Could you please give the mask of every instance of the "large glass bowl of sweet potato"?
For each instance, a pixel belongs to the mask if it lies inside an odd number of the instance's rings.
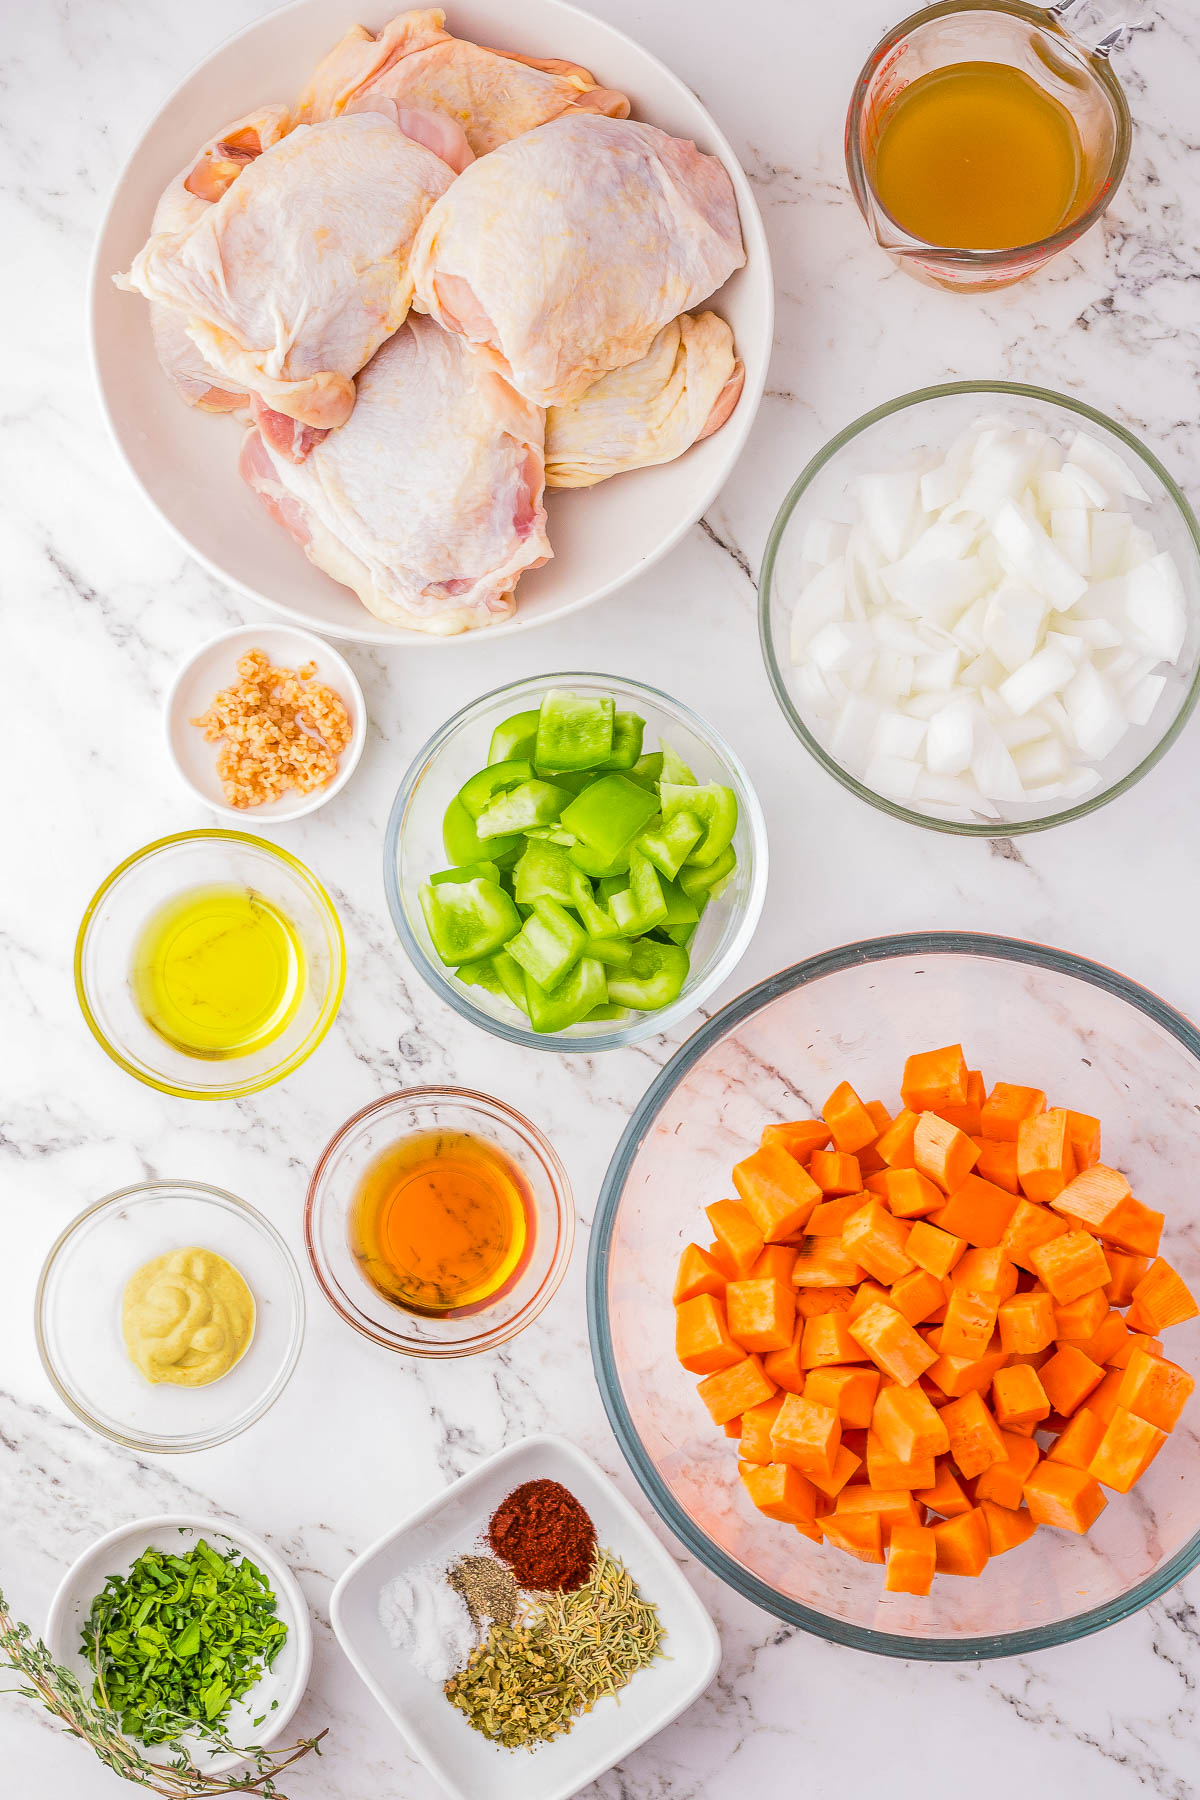
[[[789,1622],[852,1647],[933,1660],[977,1659],[1050,1647],[1112,1623],[1153,1600],[1200,1562],[1200,1399],[1192,1395],[1200,1368],[1200,1251],[1191,1186],[1200,1154],[1200,1032],[1162,1001],[1117,974],[1061,951],[988,936],[931,932],[849,945],[786,970],[731,1003],[684,1045],[643,1098],[609,1168],[592,1238],[588,1284],[593,1359],[612,1425],[647,1498],[690,1549],[740,1593]]]

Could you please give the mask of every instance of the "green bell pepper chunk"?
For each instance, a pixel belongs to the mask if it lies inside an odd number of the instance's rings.
[[[686,859],[692,866],[704,866],[714,863],[732,842],[738,819],[737,794],[730,788],[715,783],[702,787],[671,784],[664,782],[660,785],[663,816],[667,822],[684,811],[693,814],[704,827],[704,836]]]
[[[640,756],[628,773],[629,778],[645,788],[656,791],[658,783],[662,776],[664,758],[660,751]]]
[[[474,863],[466,864],[432,874],[428,879],[435,886],[447,884],[451,885],[477,878],[499,883],[501,881],[500,870],[497,864],[491,861],[481,861]]]
[[[668,939],[673,943],[685,948],[689,945],[697,927],[693,924],[681,924],[664,928]]]
[[[519,904],[533,904],[542,897],[552,899],[565,906],[574,906],[576,887],[581,875],[563,847],[551,841],[538,838],[526,838],[524,849],[513,870],[514,896]]]
[[[673,881],[686,859],[704,835],[704,826],[694,813],[682,811],[653,825],[638,838],[637,847],[666,879]]]
[[[563,1031],[608,1001],[608,986],[603,964],[593,957],[583,956],[561,982],[547,992],[531,979],[526,979],[526,1002],[533,1029],[541,1034]]]
[[[495,954],[491,960],[496,977],[505,996],[524,1013],[528,1015],[524,972],[506,950],[502,949]]]
[[[608,966],[619,968],[628,967],[632,959],[632,946],[628,941],[611,937],[597,937],[588,936],[586,954],[595,958]]]
[[[661,890],[666,907],[666,914],[661,924],[668,932],[671,928],[682,925],[693,928],[700,918],[701,905],[695,896],[690,895],[675,881],[662,881]],[[700,899],[706,901],[708,895],[702,895]]]
[[[508,953],[544,991],[556,986],[579,961],[587,946],[587,936],[567,911],[554,900],[542,899],[537,902],[518,933],[509,939],[505,947]]]
[[[623,937],[635,936],[650,931],[666,920],[667,908],[657,871],[645,856],[636,850],[631,853],[630,883],[626,889],[614,893],[608,903],[609,910]]]
[[[458,979],[465,985],[478,987],[500,998],[506,997],[504,988],[494,970],[494,957],[485,957],[474,962],[462,965],[455,972]]]
[[[702,866],[685,865],[678,878],[679,885],[685,893],[698,901],[701,895],[711,898],[736,867],[736,854],[730,844],[718,857],[714,863]]]
[[[631,852],[626,848],[611,857],[602,855],[576,840],[568,848],[568,854],[571,860],[585,875],[597,880],[624,876],[628,873]],[[618,885],[626,885],[621,880]]]
[[[561,820],[563,827],[574,832],[581,841],[601,856],[611,859],[628,847],[659,810],[654,796],[618,772],[601,776],[563,809]]]
[[[681,946],[643,937],[633,944],[633,958],[629,970],[613,971],[608,978],[608,996],[610,1001],[640,1011],[653,1011],[670,1003],[679,995],[689,973],[690,961],[686,950]]]
[[[486,766],[471,776],[459,791],[458,797],[472,818],[477,820],[500,794],[532,778],[533,770],[530,761],[519,759]]]
[[[462,867],[487,859],[502,866],[513,861],[521,849],[523,840],[519,835],[493,836],[484,844],[477,834],[474,820],[456,795],[447,808],[443,822],[443,842],[446,855],[452,864]]]
[[[502,835],[553,822],[560,816],[569,797],[565,790],[547,782],[534,779],[525,781],[498,796],[475,820],[477,834],[484,841],[495,835]]]
[[[578,695],[566,690],[551,689],[541,701],[534,759],[538,766],[549,771],[575,771],[596,769],[611,755],[613,747],[615,704],[611,696]]]
[[[489,749],[488,764],[495,765],[514,760],[526,760],[532,762],[539,716],[538,710],[534,709],[513,715],[496,726],[493,732]]]
[[[597,903],[591,883],[581,871],[575,868],[572,895],[569,903],[579,915],[584,928],[592,939],[613,939],[618,935],[617,928],[609,912],[601,905]]]
[[[628,1008],[607,1003],[593,1008],[585,1017],[585,1022],[607,1022],[623,1020],[628,1017]]]
[[[598,880],[598,887],[601,903],[609,907],[614,894],[625,890],[629,885],[627,877],[628,873],[628,867],[623,875],[605,875]]]
[[[663,762],[660,779],[668,784],[697,786],[696,778],[691,769],[667,743],[662,741]]]
[[[611,754],[600,766],[603,770],[619,770],[632,771],[637,765],[641,756],[645,725],[645,721],[637,714],[625,711],[616,711],[614,715],[612,747]]]
[[[512,899],[496,882],[476,877],[461,883],[423,884],[420,890],[420,902],[435,949],[444,964],[455,966],[475,961],[500,949],[521,927],[520,916]]]

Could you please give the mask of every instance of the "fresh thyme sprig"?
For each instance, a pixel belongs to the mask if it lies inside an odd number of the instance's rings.
[[[151,1764],[121,1731],[118,1716],[108,1704],[102,1677],[98,1677],[98,1698],[89,1697],[72,1671],[56,1664],[46,1645],[24,1624],[13,1619],[0,1590],[0,1669],[11,1669],[21,1680],[13,1691],[42,1705],[67,1731],[89,1745],[102,1763],[122,1778],[168,1800],[201,1800],[205,1797],[235,1793],[258,1794],[265,1800],[287,1800],[276,1784],[283,1772],[313,1751],[319,1754],[325,1731],[273,1753],[256,1746],[235,1746],[223,1732],[197,1725],[192,1720],[160,1718],[155,1723],[171,1732],[172,1761],[164,1765]],[[242,1770],[216,1775],[196,1767],[180,1740],[184,1732],[200,1736],[216,1751],[237,1755],[246,1765]]]

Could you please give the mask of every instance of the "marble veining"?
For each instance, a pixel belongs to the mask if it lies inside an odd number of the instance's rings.
[[[408,759],[450,711],[499,681],[573,665],[624,672],[668,688],[714,721],[742,753],[769,817],[773,877],[760,931],[719,1003],[791,961],[859,936],[930,927],[984,929],[1061,944],[1116,967],[1200,1015],[1190,803],[1200,774],[1199,724],[1133,794],[1061,832],[987,844],[923,834],[858,804],[806,757],[772,703],[755,638],[755,575],[772,517],[791,480],[824,439],[863,410],[926,382],[969,376],[1027,379],[1081,396],[1141,432],[1186,486],[1200,479],[1193,387],[1200,358],[1200,202],[1195,185],[1200,32],[1194,8],[1160,5],[1120,61],[1137,126],[1127,181],[1102,225],[1029,283],[989,297],[944,296],[908,281],[873,247],[848,193],[841,160],[842,109],[862,58],[899,10],[895,0],[855,0],[821,9],[763,0],[751,28],[712,0],[681,10],[666,0],[591,0],[679,71],[717,116],[753,179],[776,259],[778,332],[768,390],[746,452],[708,516],[656,570],[596,607],[541,632],[442,656],[348,648],[372,717],[363,764],[335,804],[274,834],[330,883],[346,926],[351,970],[340,1020],[317,1056],[282,1088],[232,1106],[166,1101],[127,1079],[93,1045],[74,1005],[69,956],[79,914],[99,879],[138,843],[209,819],[174,778],[163,755],[160,703],[177,663],[196,643],[255,613],[192,562],[143,505],[105,435],[88,374],[82,307],[90,246],[108,191],[144,122],[188,69],[267,0],[133,8],[114,0],[52,0],[9,10],[0,96],[0,211],[6,247],[0,562],[10,754],[3,884],[0,1157],[0,1578],[19,1612],[40,1624],[59,1573],[92,1537],[141,1511],[208,1510],[266,1536],[294,1566],[316,1617],[316,1663],[298,1729],[330,1728],[327,1753],[287,1782],[296,1800],[435,1800],[437,1789],[357,1684],[327,1628],[328,1592],[351,1556],[479,1457],[531,1429],[562,1429],[598,1458],[642,1508],[593,1388],[583,1303],[586,1232],[607,1160],[640,1094],[698,1019],[622,1053],[565,1059],[502,1047],[436,1001],[399,951],[384,906],[378,859],[388,807]],[[267,1211],[298,1253],[306,1172],[345,1115],[398,1084],[446,1080],[497,1092],[551,1135],[573,1180],[581,1235],[563,1289],[535,1327],[494,1357],[435,1367],[403,1364],[346,1332],[310,1284],[306,1345],[289,1390],[250,1435],[199,1457],[142,1460],[94,1438],[60,1406],[40,1371],[29,1318],[36,1273],[53,1236],[92,1198],[152,1174],[181,1173],[228,1187]],[[940,1667],[864,1657],[781,1626],[730,1592],[666,1538],[716,1617],[725,1649],[720,1677],[692,1711],[590,1790],[590,1800],[729,1800],[786,1778],[816,1795],[880,1786],[904,1800],[969,1779],[974,1800],[1087,1791],[1090,1800],[1190,1800],[1200,1789],[1196,1749],[1200,1582],[1195,1577],[1135,1618],[1073,1647],[992,1665]],[[16,1800],[104,1800],[114,1780],[29,1707],[0,1701],[4,1791]]]

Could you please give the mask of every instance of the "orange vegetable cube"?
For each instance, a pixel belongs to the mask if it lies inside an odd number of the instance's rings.
[[[1075,1300],[1062,1305],[1055,1305],[1056,1338],[1060,1340],[1083,1340],[1091,1337],[1109,1311],[1108,1301],[1103,1287],[1095,1287]]]
[[[676,1306],[676,1356],[684,1368],[695,1374],[709,1374],[732,1366],[741,1360],[744,1351],[733,1340],[727,1326],[726,1310],[720,1299],[708,1294],[703,1294]]]
[[[1050,1460],[1061,1462],[1083,1470],[1087,1469],[1106,1431],[1106,1423],[1086,1405],[1079,1407],[1056,1438],[1048,1454]]]
[[[945,1280],[966,1249],[965,1240],[919,1218],[912,1226],[905,1247],[907,1252],[916,1264],[941,1280]]]
[[[868,1187],[885,1201],[890,1212],[897,1217],[906,1219],[919,1217],[935,1210],[943,1204],[944,1197],[940,1189],[914,1169],[886,1169],[879,1174],[868,1178]]]
[[[1010,1431],[1001,1431],[1006,1453],[1003,1460],[994,1463],[979,1475],[975,1483],[975,1501],[980,1505],[985,1499],[1013,1510],[1021,1508],[1024,1484],[1041,1459],[1037,1445],[1030,1439]]]
[[[1132,1300],[1135,1287],[1150,1265],[1150,1257],[1142,1255],[1130,1254],[1114,1249],[1108,1249],[1105,1254],[1111,1273],[1111,1280],[1104,1289],[1111,1307],[1126,1307]]]
[[[843,1231],[842,1242],[847,1253],[876,1280],[889,1285],[909,1272],[914,1265],[905,1248],[909,1227],[902,1221],[895,1218],[877,1198],[872,1198],[847,1220]]]
[[[813,1470],[808,1474],[808,1478],[819,1493],[829,1500],[835,1501],[842,1491],[863,1467],[862,1459],[843,1442],[837,1449],[829,1472]]]
[[[939,1342],[939,1353],[946,1356],[980,1358],[986,1353],[997,1323],[999,1301],[995,1294],[981,1294],[956,1285],[950,1296]]]
[[[1090,1338],[1077,1344],[1094,1363],[1108,1365],[1120,1354],[1130,1335],[1124,1319],[1118,1311],[1110,1310],[1102,1320]]]
[[[840,1236],[846,1221],[864,1202],[863,1194],[855,1192],[824,1201],[815,1208],[806,1226],[806,1235],[811,1237]]]
[[[1052,1408],[1037,1371],[1026,1364],[1016,1364],[997,1371],[992,1384],[992,1407],[997,1424],[1002,1428],[1031,1423],[1036,1423],[1049,1416]]]
[[[707,1253],[714,1265],[720,1272],[725,1281],[739,1278],[740,1274],[749,1271],[740,1271],[735,1265],[727,1249],[718,1241],[714,1241],[707,1246]]]
[[[955,1126],[929,1112],[919,1117],[914,1136],[914,1160],[916,1169],[948,1193],[961,1186],[978,1160],[979,1152],[969,1137]],[[951,1223],[946,1229],[956,1229]]]
[[[792,1274],[797,1252],[795,1246],[781,1243],[767,1244],[750,1271],[750,1277],[754,1279],[768,1279],[781,1282],[790,1286]]]
[[[787,1392],[802,1393],[807,1379],[801,1361],[803,1321],[797,1318],[790,1344],[785,1348],[767,1353],[763,1360],[764,1373],[777,1387]]]
[[[890,1289],[890,1304],[915,1326],[928,1319],[945,1305],[945,1295],[940,1281],[925,1269],[915,1268]]]
[[[1017,1202],[1001,1239],[1001,1247],[1015,1265],[1030,1272],[1034,1269],[1031,1257],[1034,1249],[1051,1239],[1064,1235],[1070,1228],[1066,1220],[1044,1206],[1022,1198]]]
[[[849,1329],[849,1315],[845,1311],[820,1315],[806,1321],[801,1346],[801,1367],[807,1371],[819,1367],[850,1363],[862,1360],[861,1349]]]
[[[1170,1360],[1136,1349],[1126,1364],[1118,1395],[1118,1405],[1166,1433],[1173,1429],[1195,1387],[1195,1381],[1189,1373]]]
[[[1200,1308],[1181,1277],[1165,1259],[1157,1257],[1134,1287],[1132,1304],[1127,1315],[1127,1322],[1131,1330],[1157,1335],[1169,1327],[1197,1316]]]
[[[836,1149],[853,1154],[875,1142],[879,1134],[874,1121],[849,1083],[841,1082],[822,1107],[822,1114],[832,1134]]]
[[[979,1503],[987,1524],[990,1555],[996,1556],[1014,1548],[1027,1541],[1035,1532],[1037,1524],[1027,1508],[1010,1509],[985,1499]]]
[[[1124,1371],[1118,1367],[1109,1370],[1100,1383],[1088,1397],[1088,1407],[1106,1424],[1110,1422],[1118,1404],[1118,1398]]]
[[[1120,1493],[1127,1493],[1139,1479],[1167,1440],[1166,1433],[1118,1404],[1088,1467],[1088,1472],[1102,1484]]]
[[[821,1236],[806,1236],[793,1262],[792,1281],[795,1286],[834,1288],[852,1286],[861,1280],[863,1271],[847,1243],[843,1237]]]
[[[865,1460],[869,1486],[878,1491],[906,1490],[911,1491],[929,1487],[936,1479],[936,1466],[934,1457],[925,1457],[910,1461],[899,1457],[885,1447],[873,1431],[866,1433]]]
[[[1094,1477],[1065,1463],[1044,1459],[1029,1478],[1025,1490],[1026,1503],[1034,1522],[1081,1534],[1087,1531],[1108,1502]]]
[[[1109,1270],[1100,1244],[1090,1233],[1080,1230],[1072,1230],[1033,1249],[1031,1257],[1037,1276],[1052,1295],[1057,1305],[1063,1305],[1081,1297],[1092,1289],[1105,1286],[1109,1278]]]
[[[1064,1109],[1056,1108],[1043,1113],[1025,1117],[1018,1125],[1017,1152],[1018,1180],[1025,1196],[1034,1201],[1053,1201],[1076,1176],[1074,1155],[1070,1140],[1068,1114]]]
[[[1056,1328],[1055,1311],[1051,1296],[1042,1289],[1012,1295],[1000,1304],[997,1317],[1001,1343],[1004,1349],[1011,1353],[1034,1353],[1048,1348],[1054,1341]]]
[[[728,1260],[730,1278],[736,1278],[748,1275],[764,1246],[763,1235],[745,1207],[738,1202],[726,1199],[709,1205],[705,1211],[718,1244]]]
[[[848,1318],[851,1322],[875,1304],[879,1303],[887,1305],[891,1304],[889,1289],[870,1279],[865,1279],[858,1286],[848,1311]]]
[[[962,1357],[940,1354],[928,1372],[943,1392],[954,1398],[960,1398],[972,1392],[985,1392],[990,1386],[995,1372],[1007,1362],[1007,1355],[1000,1346],[998,1336],[990,1344],[986,1353],[979,1357]]]
[[[763,1466],[754,1466],[742,1471],[742,1480],[754,1505],[767,1516],[780,1522],[793,1523],[811,1522],[816,1517],[816,1493],[800,1470],[790,1464],[774,1463]]]
[[[1057,1211],[1082,1221],[1096,1231],[1101,1229],[1105,1221],[1122,1201],[1130,1197],[1130,1185],[1123,1173],[1098,1163],[1076,1175],[1051,1201]]]
[[[814,1152],[826,1148],[831,1141],[831,1134],[827,1125],[821,1120],[803,1120],[771,1124],[764,1128],[760,1141],[763,1146],[775,1146],[783,1149],[801,1163],[807,1163]]]
[[[967,1078],[966,1100],[960,1104],[949,1103],[934,1108],[938,1115],[970,1136],[975,1137],[982,1131],[982,1107],[986,1094],[986,1086],[981,1071],[968,1071]]]
[[[845,1426],[864,1429],[870,1426],[880,1380],[879,1372],[872,1368],[849,1366],[828,1366],[813,1369],[807,1378],[806,1392],[811,1399],[836,1410]]]
[[[726,1278],[707,1251],[695,1243],[687,1244],[681,1255],[673,1293],[673,1300],[676,1305],[704,1294],[722,1297]]]
[[[1127,1336],[1118,1350],[1108,1359],[1110,1368],[1125,1368],[1136,1350],[1144,1350],[1153,1356],[1161,1356],[1163,1352],[1162,1340],[1143,1333],[1135,1333],[1127,1332]]]
[[[939,1111],[944,1104],[961,1105],[966,1102],[968,1070],[961,1045],[956,1045],[914,1054],[906,1059],[901,1085],[901,1097],[905,1107],[912,1112]]]
[[[783,1393],[776,1393],[768,1400],[747,1410],[741,1417],[739,1456],[745,1462],[767,1464],[776,1460],[770,1437],[771,1430],[783,1402]]]
[[[974,1391],[950,1402],[941,1409],[940,1416],[949,1434],[951,1455],[961,1475],[968,1480],[980,1474],[993,1463],[1005,1460],[1005,1445],[998,1426],[978,1393]]]
[[[785,1349],[791,1344],[795,1322],[795,1306],[792,1288],[783,1282],[767,1278],[750,1278],[727,1285],[725,1299],[729,1335],[746,1351],[765,1352]]]
[[[1013,1196],[969,1171],[931,1221],[944,1229],[964,1238],[969,1245],[984,1248],[999,1247],[1018,1202]]]
[[[897,1526],[921,1524],[921,1515],[910,1490],[898,1489],[889,1491],[862,1485],[855,1485],[844,1490],[837,1500],[835,1511],[842,1517],[858,1514],[876,1514],[881,1520],[885,1545],[889,1542],[891,1533]]]
[[[982,1135],[991,1139],[1017,1143],[1021,1120],[1045,1111],[1047,1095],[1041,1090],[997,1082],[983,1104],[981,1115]]]
[[[851,1337],[877,1366],[903,1386],[910,1385],[937,1361],[937,1356],[903,1317],[890,1306],[876,1302],[849,1323],[848,1329]]]
[[[787,1394],[772,1427],[771,1438],[779,1460],[790,1463],[806,1472],[831,1473],[834,1459],[841,1440],[841,1420],[833,1408],[822,1405],[802,1395]]]
[[[1021,1194],[1017,1165],[1017,1141],[1003,1141],[972,1134],[972,1140],[981,1153],[973,1171],[984,1179],[1015,1195]]]
[[[998,1246],[991,1248],[968,1248],[953,1273],[953,1283],[977,1292],[995,1296],[999,1304],[1016,1292],[1018,1281],[1017,1269],[1002,1248]]]
[[[1071,1346],[1063,1346],[1039,1370],[1039,1379],[1054,1411],[1067,1418],[1088,1398],[1104,1379],[1104,1370],[1095,1364],[1081,1351]]]
[[[893,1525],[890,1539],[885,1584],[886,1591],[923,1596],[929,1594],[936,1565],[936,1542],[933,1531],[919,1524]]]
[[[955,1516],[971,1509],[972,1502],[960,1482],[948,1458],[937,1460],[935,1481],[929,1488],[917,1490],[914,1496],[918,1503],[945,1517]]]
[[[774,1391],[773,1385],[765,1373],[758,1357],[751,1355],[725,1369],[711,1374],[698,1384],[698,1392],[715,1425],[722,1425],[728,1420],[769,1399]]]
[[[918,1120],[918,1115],[905,1109],[900,1112],[885,1131],[879,1136],[874,1147],[885,1164],[892,1169],[915,1167],[915,1132]]]
[[[828,1289],[818,1289],[798,1288],[796,1295],[797,1316],[806,1319],[831,1312],[846,1311],[853,1305],[857,1291],[847,1286]]]
[[[988,1530],[985,1515],[980,1507],[974,1506],[967,1512],[938,1521],[931,1527],[935,1542],[937,1572],[968,1576],[981,1575],[990,1555]]]
[[[821,1191],[802,1166],[781,1147],[769,1145],[760,1148],[733,1168],[733,1180],[743,1203],[765,1241],[772,1242],[793,1235],[803,1230],[811,1213],[822,1198]]]
[[[1100,1121],[1093,1116],[1073,1111],[1067,1111],[1068,1132],[1078,1171],[1086,1170],[1099,1162],[1101,1132]]]
[[[826,1541],[861,1561],[882,1564],[884,1560],[882,1525],[878,1513],[840,1514],[835,1509],[821,1520]]]
[[[904,1462],[912,1462],[948,1453],[950,1448],[948,1429],[941,1415],[916,1385],[910,1387],[886,1386],[879,1392],[872,1415],[871,1428],[884,1448]]]
[[[826,1197],[850,1195],[862,1192],[863,1185],[857,1158],[850,1153],[832,1149],[815,1151],[808,1166],[808,1173]]]

